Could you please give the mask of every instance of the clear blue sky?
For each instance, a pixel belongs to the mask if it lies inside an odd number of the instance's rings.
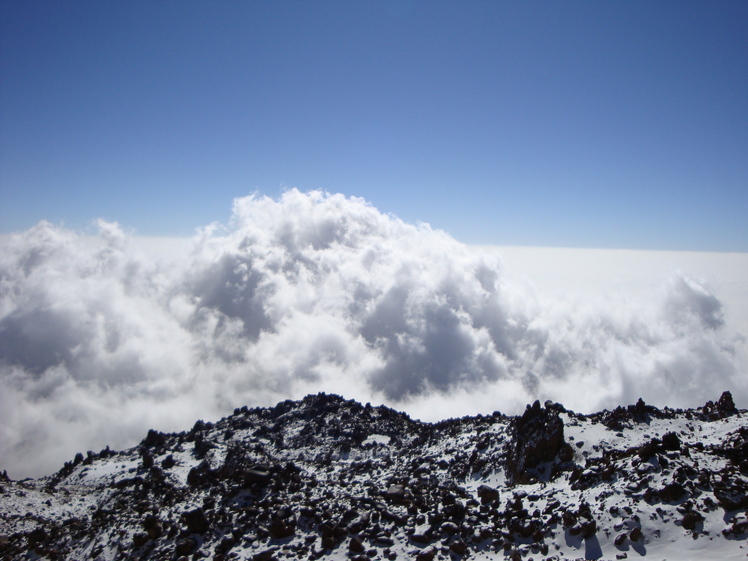
[[[24,229],[43,219],[85,229],[95,217],[115,220],[143,235],[190,235],[197,226],[229,219],[231,199],[256,191],[276,197],[284,188],[317,189],[359,196],[409,222],[425,221],[467,243],[724,251],[748,251],[748,2],[691,1],[549,2],[385,2],[11,1],[0,0],[0,233]]]

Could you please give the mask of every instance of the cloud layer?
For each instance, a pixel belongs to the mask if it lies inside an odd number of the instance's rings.
[[[131,446],[150,428],[182,431],[199,418],[214,419],[242,405],[265,405],[323,390],[366,401],[389,404],[426,419],[499,410],[512,414],[535,398],[557,400],[576,410],[589,411],[633,402],[640,396],[650,403],[692,407],[732,389],[739,404],[746,404],[743,346],[725,326],[723,304],[701,281],[676,275],[649,299],[593,301],[542,298],[520,283],[509,283],[498,258],[462,244],[429,226],[407,224],[355,198],[290,190],[278,200],[257,196],[236,199],[230,225],[205,227],[182,251],[157,258],[143,251],[116,224],[101,222],[95,242],[47,222],[2,240],[0,268],[0,458],[13,477],[50,473],[80,450]]]

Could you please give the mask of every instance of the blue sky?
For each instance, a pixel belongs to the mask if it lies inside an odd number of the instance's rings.
[[[0,234],[28,228],[42,219],[85,230],[95,218],[114,220],[143,235],[188,235],[212,221],[228,222],[232,198],[256,191],[275,197],[286,188],[319,189],[361,197],[409,222],[425,221],[466,243],[748,252],[748,2],[669,2],[99,2],[0,2]]]

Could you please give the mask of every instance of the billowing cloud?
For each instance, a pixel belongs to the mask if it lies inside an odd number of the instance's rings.
[[[101,222],[95,242],[46,222],[3,240],[0,262],[0,457],[12,476],[39,475],[54,470],[80,450],[132,446],[151,428],[182,431],[199,418],[214,419],[242,405],[265,405],[323,390],[366,401],[384,402],[426,419],[497,410],[512,413],[535,398],[559,400],[575,410],[590,411],[632,402],[640,396],[656,405],[695,406],[729,388],[745,403],[746,386],[740,371],[744,349],[725,326],[723,303],[700,281],[677,274],[648,299],[598,301],[538,296],[523,283],[509,282],[498,257],[464,245],[426,225],[409,225],[356,198],[290,190],[278,200],[257,196],[236,199],[230,225],[206,227],[177,253],[157,258],[143,251],[116,224]]]

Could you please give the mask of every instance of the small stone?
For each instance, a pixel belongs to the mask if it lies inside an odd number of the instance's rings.
[[[191,537],[180,539],[176,542],[175,547],[175,552],[176,556],[188,555],[193,552],[197,545],[196,541]]]
[[[256,554],[252,557],[252,561],[270,561],[275,558],[274,555],[277,549],[278,548],[272,548],[265,550]]]
[[[277,539],[281,539],[295,535],[295,527],[291,524],[287,524],[281,519],[275,519],[268,527],[268,531],[273,538]]]
[[[350,540],[348,547],[349,551],[356,553],[362,553],[365,551],[365,547],[360,537],[354,534]]]
[[[416,556],[416,561],[432,561],[437,553],[436,548],[431,547],[431,548],[423,550]]]
[[[478,487],[477,492],[481,500],[481,505],[489,505],[499,501],[499,491],[496,489],[487,485],[482,485]]]
[[[410,540],[415,543],[422,544],[427,544],[431,542],[431,538],[425,533],[415,533],[410,536]]]
[[[148,534],[142,532],[138,532],[133,535],[133,548],[139,548],[145,545],[149,540]]]
[[[183,514],[183,518],[189,531],[193,533],[204,533],[208,531],[209,527],[208,521],[202,508],[198,508],[191,511],[189,511]]]
[[[595,534],[597,530],[597,526],[595,520],[590,520],[582,523],[581,527],[584,538],[587,539],[591,538]]]
[[[397,484],[395,485],[391,485],[384,494],[385,498],[394,501],[402,501],[405,496],[404,486]]]
[[[468,548],[464,541],[460,540],[456,540],[450,544],[449,549],[456,554],[461,556],[465,554]]]
[[[704,517],[699,513],[695,511],[690,511],[685,514],[682,519],[681,522],[682,527],[689,530],[694,531],[698,523],[704,520]]]

